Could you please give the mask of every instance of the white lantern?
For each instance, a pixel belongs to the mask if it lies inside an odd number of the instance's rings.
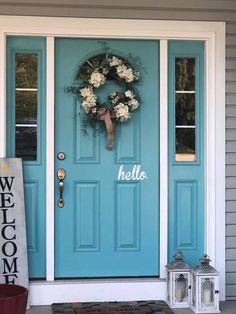
[[[216,269],[209,265],[210,261],[211,261],[208,255],[205,254],[200,260],[200,264],[196,268],[192,270],[193,291],[192,298],[192,304],[191,309],[196,313],[220,313],[219,306],[219,274]]]
[[[166,266],[167,272],[167,301],[170,307],[175,308],[181,308],[190,307],[191,303],[191,271],[189,265],[184,262],[184,258],[182,252],[178,250],[175,254],[174,261],[170,263]]]

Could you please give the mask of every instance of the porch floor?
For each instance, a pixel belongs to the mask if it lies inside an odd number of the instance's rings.
[[[226,301],[224,302],[220,302],[220,306],[221,312],[223,314],[236,314],[236,301]],[[30,310],[27,310],[27,314],[50,314],[52,313],[51,308],[51,306],[32,306]],[[189,309],[176,309],[173,311],[177,314],[191,314],[194,312]]]

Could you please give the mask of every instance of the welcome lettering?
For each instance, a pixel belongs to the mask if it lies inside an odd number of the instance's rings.
[[[11,217],[10,213],[15,207],[14,196],[12,192],[12,189],[15,177],[7,177],[3,176],[5,177],[0,177],[0,199],[1,221],[1,235],[3,240],[4,240],[1,248],[2,254],[2,258],[3,272],[2,274],[5,279],[5,283],[8,284],[10,283],[15,284],[15,279],[16,281],[18,270],[18,266],[17,262],[18,258],[16,255],[17,254],[16,233],[15,219],[9,218]]]

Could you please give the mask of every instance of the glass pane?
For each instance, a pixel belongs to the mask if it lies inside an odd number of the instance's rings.
[[[16,133],[15,142],[16,140],[15,147],[15,153],[16,157],[20,157],[24,159],[25,160],[36,160],[37,158],[37,127],[29,127],[17,126],[16,129]]]
[[[176,58],[175,61],[175,89],[178,91],[194,91],[195,89],[195,58]]]
[[[214,289],[214,283],[208,279],[205,279],[204,283],[203,281],[202,284],[202,288],[201,294],[202,296],[201,301],[206,307],[214,302],[214,293],[213,295]]]
[[[37,54],[33,54],[17,53],[15,58],[16,64],[16,70],[15,68],[16,74],[16,88],[37,88]]]
[[[195,128],[176,128],[176,161],[194,161],[196,160],[195,151]]]
[[[97,55],[93,57],[92,57],[84,63],[83,63],[78,72],[76,78],[78,80],[83,80],[83,79],[88,77],[88,75],[92,73],[100,64],[101,66],[101,62],[104,60],[105,54],[99,54],[101,55]]]
[[[33,91],[16,91],[16,124],[37,124],[37,92]]]
[[[17,53],[15,57],[16,60],[15,77],[16,88],[15,93],[15,119],[16,123],[15,146],[15,153],[16,157],[20,157],[24,160],[37,160],[37,75],[38,77],[37,68],[37,62],[38,64],[37,54],[33,53]]]
[[[182,94],[177,93],[176,96],[176,125],[190,125],[194,126],[195,124],[195,94]]]
[[[187,294],[187,282],[186,277],[185,279],[183,275],[180,275],[179,278],[176,279],[175,290],[175,296],[178,301],[181,302],[186,298]]]

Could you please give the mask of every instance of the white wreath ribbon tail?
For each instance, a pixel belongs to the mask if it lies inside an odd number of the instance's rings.
[[[112,150],[114,140],[115,128],[111,118],[110,112],[108,108],[100,108],[98,111],[98,113],[97,118],[105,123],[107,131],[108,138],[107,142],[107,146],[105,147],[109,150]]]

